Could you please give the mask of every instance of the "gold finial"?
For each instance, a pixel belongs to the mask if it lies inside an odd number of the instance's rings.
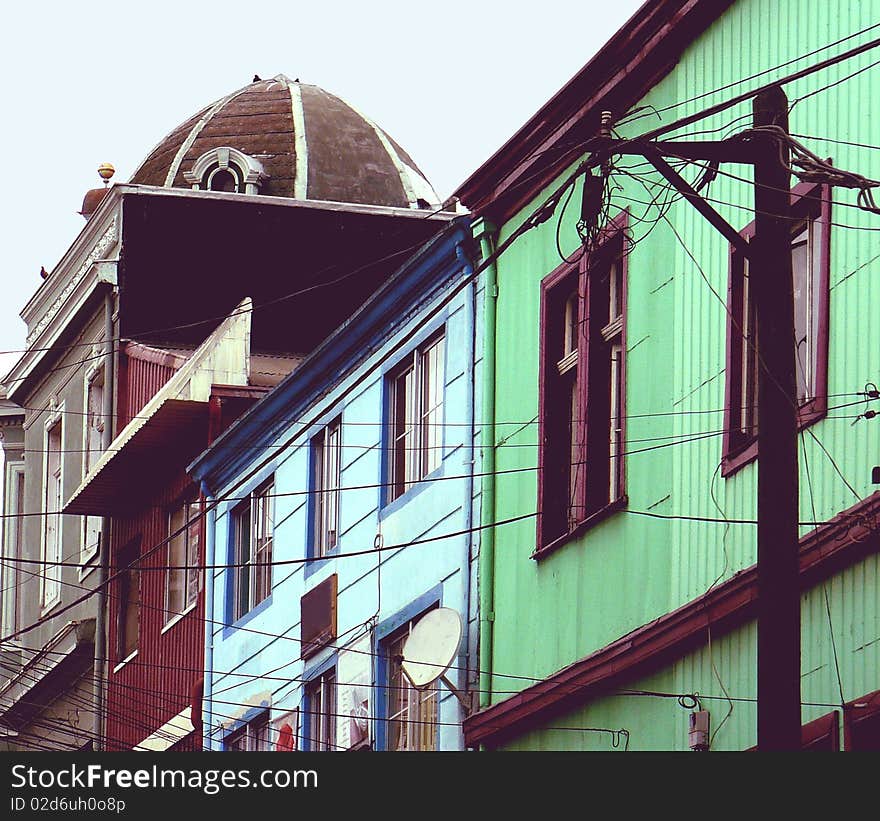
[[[105,185],[109,185],[110,180],[115,173],[115,169],[113,165],[105,162],[100,165],[97,170]]]

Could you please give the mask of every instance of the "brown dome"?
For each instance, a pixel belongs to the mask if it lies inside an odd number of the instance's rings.
[[[291,198],[415,208],[437,206],[438,196],[407,153],[373,122],[339,98],[319,88],[278,75],[272,79],[255,81],[206,107],[176,128],[151,152],[131,178],[132,183],[168,187],[195,188],[252,193]]]

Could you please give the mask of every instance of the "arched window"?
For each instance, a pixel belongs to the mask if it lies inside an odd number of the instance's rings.
[[[198,158],[189,171],[184,172],[184,177],[193,189],[232,193],[258,194],[263,182],[267,177],[259,161],[231,147],[219,147],[210,150]]]

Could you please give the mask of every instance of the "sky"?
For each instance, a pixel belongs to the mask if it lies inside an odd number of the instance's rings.
[[[7,109],[0,118],[0,155],[4,158],[8,182],[0,209],[0,380],[19,357],[26,331],[19,313],[41,283],[40,266],[51,271],[85,224],[79,212],[85,191],[101,185],[95,169],[104,161],[116,166],[115,182],[127,181],[143,159],[167,133],[205,105],[250,82],[255,73],[267,78],[281,72],[339,95],[383,127],[411,155],[443,200],[482,164],[595,54],[641,4],[640,0],[543,0],[536,4],[506,0],[445,0],[441,3],[389,0],[313,2],[266,0],[260,4],[155,0],[149,3],[44,0],[38,4],[15,0],[4,7],[4,44],[0,54],[0,98]]]

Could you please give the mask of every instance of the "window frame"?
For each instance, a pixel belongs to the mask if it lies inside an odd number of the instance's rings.
[[[385,397],[385,451],[383,507],[389,505],[406,496],[425,479],[441,469],[445,455],[445,432],[444,427],[446,396],[446,323],[437,328],[385,373],[384,379]],[[401,427],[398,383],[402,377],[412,372],[409,400],[402,410],[404,419]],[[426,408],[430,401],[425,395],[431,386],[437,389],[440,401]],[[428,354],[439,347],[435,360],[437,369],[432,372],[425,364]],[[403,445],[397,445],[402,438]]]
[[[272,558],[274,543],[274,474],[248,493],[246,498],[230,511],[232,525],[230,529],[232,562],[236,566],[230,567],[231,603],[231,620],[235,622],[249,614],[262,603],[271,599],[273,583]],[[268,580],[265,594],[257,598],[257,581],[255,568],[261,564],[254,561],[256,554],[266,549],[265,545],[261,547],[256,546],[255,511],[260,499],[267,500],[269,508],[267,515],[267,521],[272,530],[266,541],[268,545],[268,557],[264,563],[268,570]],[[242,589],[242,578],[247,573],[247,607],[243,610]],[[244,555],[244,546],[242,536],[242,524],[247,514],[247,556]]]
[[[23,557],[25,477],[25,466],[23,461],[17,462],[6,461],[6,468],[4,502],[4,511],[5,517],[2,524],[3,541],[1,546],[4,560],[0,566],[0,590],[5,591],[0,597],[0,635],[9,635],[18,631],[21,620],[21,576],[18,559]],[[9,640],[12,645],[18,642],[21,638]]]
[[[223,739],[223,752],[259,752],[272,750],[271,737],[272,728],[270,723],[268,710],[261,710],[258,714],[246,721],[242,722],[241,726],[230,732]],[[234,749],[232,745],[236,745],[239,741],[243,741],[243,749]]]
[[[41,529],[41,553],[40,558],[43,563],[40,575],[40,601],[41,615],[45,614],[61,601],[62,568],[60,564],[54,564],[50,561],[49,552],[52,548],[54,562],[61,562],[63,555],[63,519],[60,511],[63,505],[65,465],[64,437],[65,427],[63,419],[64,407],[62,402],[45,422],[44,432],[42,501],[44,514]],[[56,428],[58,432],[58,468],[50,477],[50,443]]]
[[[104,452],[104,431],[107,423],[103,415],[104,391],[106,389],[105,370],[103,362],[88,369],[84,377],[83,390],[83,443],[82,480],[100,459]],[[80,577],[81,579],[95,567],[85,567],[99,554],[102,523],[101,516],[83,516],[80,555]],[[92,410],[91,405],[92,387],[100,380],[101,386],[101,410],[96,414],[100,419],[100,426],[92,424]],[[95,433],[99,434],[97,448],[93,446],[92,438]]]
[[[798,406],[798,429],[802,430],[823,418],[827,414],[829,324],[830,312],[831,189],[829,185],[818,183],[800,183],[792,188],[790,195],[792,214],[792,241],[799,235],[798,227],[806,221],[811,221],[823,231],[819,239],[815,306],[818,316],[814,317],[816,330],[815,372],[812,376],[814,383],[814,395]],[[725,362],[725,389],[723,446],[721,476],[727,478],[758,457],[757,416],[754,423],[755,430],[752,435],[743,434],[739,408],[743,406],[743,339],[735,324],[734,317],[742,317],[747,289],[745,266],[748,260],[732,245],[729,250],[729,259]],[[755,234],[754,220],[739,233],[750,242]],[[753,378],[757,384],[757,372]]]
[[[200,554],[204,535],[202,503],[198,496],[190,494],[186,496],[178,503],[166,511],[167,531],[166,564],[163,589],[164,628],[168,627],[177,619],[191,610],[196,606],[202,586]],[[183,576],[181,604],[179,609],[173,610],[171,606],[172,579],[174,575]],[[184,515],[183,529],[174,535],[180,526],[174,527],[174,517],[183,510]],[[182,559],[172,555],[179,538],[183,542]],[[196,533],[195,546],[190,542],[194,527]],[[172,569],[184,565],[188,565],[187,569],[179,570]]]
[[[538,514],[536,518],[536,548],[531,557],[539,560],[626,506],[626,362],[628,255],[626,251],[628,214],[625,210],[612,219],[601,233],[595,251],[581,255],[577,263],[563,263],[541,281],[539,351],[538,422]],[[550,467],[564,450],[570,452],[566,483],[572,500],[564,514],[567,524],[562,528],[563,514],[558,510],[554,516],[547,512],[552,499],[558,499],[562,474],[551,476]],[[591,461],[608,459],[605,492],[593,494],[585,480]],[[591,382],[601,379],[608,388],[608,423],[596,422],[598,399],[592,399]],[[559,444],[560,429],[566,426],[561,408],[574,406],[576,433]],[[577,296],[577,336],[575,348],[570,351],[570,303],[572,292]],[[567,374],[576,369],[573,401],[559,398]],[[590,320],[594,310],[601,310],[601,321]],[[611,281],[612,263],[617,265],[617,277]],[[601,281],[605,270],[610,275],[607,285]],[[610,312],[616,304],[620,310],[612,319]],[[606,397],[604,387],[598,396]]]
[[[342,415],[338,414],[310,439],[311,488],[309,530],[309,557],[319,559],[332,554],[339,547],[341,512],[341,491],[343,452],[343,424]],[[332,498],[335,511],[335,540],[331,545],[327,537],[329,523],[325,518],[328,508],[328,497]],[[335,431],[338,439],[334,447],[336,463],[333,477],[328,476],[330,453],[327,444],[329,434]]]
[[[303,685],[302,724],[302,750],[312,752],[337,750],[338,702],[338,682],[336,660],[335,656],[313,673],[306,674]],[[320,738],[314,737],[316,715],[320,715]],[[315,708],[316,696],[319,700],[319,713]]]
[[[393,651],[409,636],[413,627],[429,610],[425,610],[409,619],[379,640],[379,655],[382,661],[382,668],[384,689],[382,721],[383,725],[382,744],[385,751],[430,752],[439,750],[440,732],[440,706],[441,696],[438,681],[434,681],[430,686],[419,689],[412,686],[402,669],[402,665],[396,661]],[[433,720],[430,725],[433,736],[433,746],[423,748],[419,745],[418,735],[415,747],[410,744],[413,740],[411,731],[413,727],[420,727],[425,723],[421,718],[423,706],[429,701],[433,704]],[[402,721],[404,734],[407,742],[405,747],[391,747],[392,733],[391,729],[396,717],[402,714],[406,716]],[[418,718],[411,720],[410,716],[414,706],[418,711]],[[404,696],[408,702],[402,709],[400,702]],[[429,694],[427,698],[422,697],[423,692]],[[417,700],[414,705],[413,696]]]
[[[140,647],[140,617],[142,593],[140,562],[140,536],[125,545],[118,553],[118,565],[116,569],[118,576],[118,587],[116,617],[116,635],[115,648],[117,667],[136,655]],[[129,616],[129,609],[132,605],[135,609],[137,626],[134,632],[134,642],[132,648],[127,645],[127,627]],[[132,600],[133,581],[136,586],[136,597]]]

